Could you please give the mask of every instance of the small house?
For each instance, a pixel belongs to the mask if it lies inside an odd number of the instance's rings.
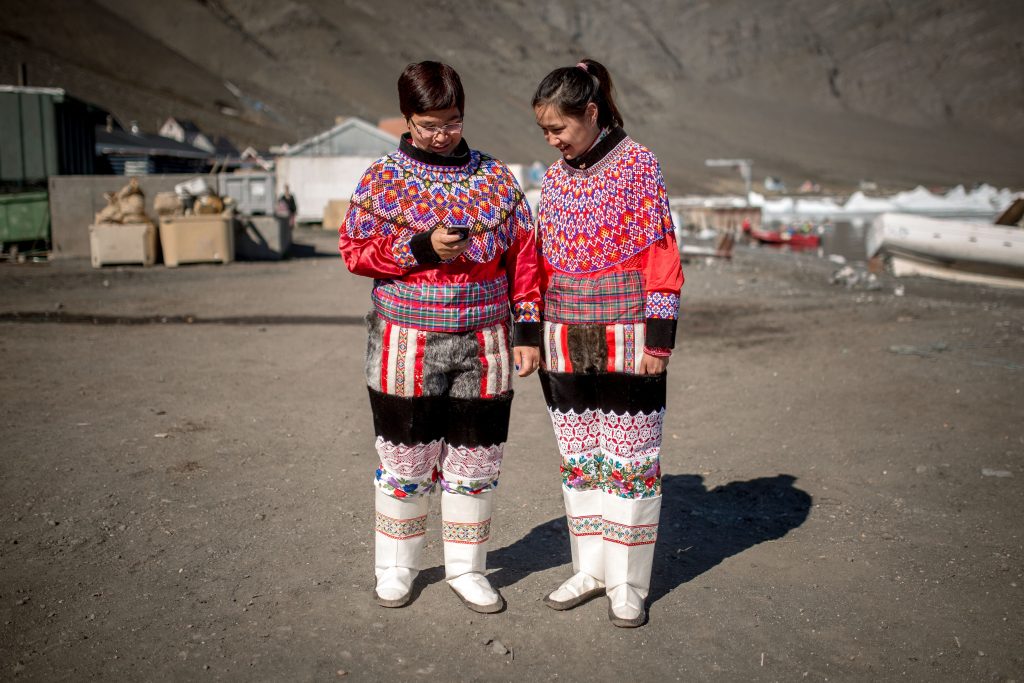
[[[198,126],[191,120],[169,117],[162,125],[158,132],[160,136],[172,139],[198,148],[207,152],[211,156],[216,156],[217,147],[214,141],[200,130]]]
[[[378,158],[397,149],[400,139],[361,119],[352,117],[339,120],[331,129],[292,145],[282,147],[276,160],[277,192],[281,193],[285,185],[289,186],[296,200],[298,221],[326,223],[325,227],[337,228],[333,210],[329,208],[349,199],[366,168]]]
[[[357,117],[339,118],[335,126],[326,131],[287,147],[283,155],[290,157],[370,157],[377,158],[396,149],[399,138]]]

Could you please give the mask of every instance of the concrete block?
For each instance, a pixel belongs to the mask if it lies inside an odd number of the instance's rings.
[[[51,224],[51,259],[58,260],[90,258],[90,237],[88,226],[94,223],[94,215],[107,205],[103,192],[116,191],[128,183],[128,178],[121,176],[106,175],[102,176],[51,176],[49,180],[49,197]],[[174,185],[197,177],[193,174],[138,176],[139,185],[146,197],[146,214],[155,219],[158,213],[153,207],[153,201],[157,193],[164,191],[173,191]]]
[[[237,258],[245,260],[279,260],[285,256],[292,243],[292,230],[287,217],[271,216],[240,216],[235,218],[235,253]]]

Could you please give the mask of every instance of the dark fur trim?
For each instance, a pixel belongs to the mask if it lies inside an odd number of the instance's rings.
[[[410,445],[427,443],[443,438],[451,445],[471,447],[498,445],[507,441],[509,420],[513,391],[493,399],[457,399],[446,396],[404,397],[385,394],[368,387],[375,434],[394,444]]]
[[[666,408],[666,373],[655,375],[636,375],[620,373],[588,374],[566,373],[552,373],[541,370],[540,379],[547,407],[564,412],[571,410],[578,412],[590,409],[597,409],[623,414],[651,413]]]
[[[462,139],[449,155],[443,155],[420,149],[413,145],[410,131],[402,134],[400,141],[399,150],[408,157],[425,164],[437,166],[458,167],[467,165],[470,161],[470,149],[466,140]]]
[[[569,358],[575,373],[602,373],[607,371],[608,355],[606,325],[577,324],[568,326],[567,345],[569,354]]]
[[[568,165],[577,169],[588,168],[603,158],[619,144],[626,136],[625,131],[620,127],[614,126],[606,137],[591,149],[581,156],[571,160],[563,160]]]
[[[445,438],[450,445],[469,447],[491,446],[507,442],[510,412],[513,391],[493,399],[448,399],[446,410],[446,423]]]

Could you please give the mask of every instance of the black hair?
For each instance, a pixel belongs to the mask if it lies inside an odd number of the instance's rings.
[[[613,86],[610,74],[603,65],[592,59],[584,58],[576,66],[559,68],[552,71],[542,80],[533,97],[532,107],[554,105],[560,113],[578,118],[582,117],[588,104],[595,103],[598,109],[597,123],[602,129],[612,125],[623,126],[623,119],[613,99]]]
[[[451,66],[435,61],[424,61],[410,64],[404,70],[398,80],[399,105],[403,115],[407,120],[414,114],[421,114],[428,111],[442,110],[454,107],[464,114],[465,97],[461,80],[457,72]]]

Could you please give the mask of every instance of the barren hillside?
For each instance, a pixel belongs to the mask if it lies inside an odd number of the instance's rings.
[[[792,185],[808,177],[841,189],[865,177],[887,185],[975,183],[1024,186],[1020,150],[1024,145],[1024,6],[1019,0],[853,0],[715,0],[557,0],[550,2],[499,0],[485,3],[309,0],[200,0],[154,3],[131,0],[4,0],[0,44],[0,82],[14,82],[20,61],[28,64],[30,84],[60,86],[152,131],[169,114],[194,119],[208,132],[227,134],[239,145],[290,143],[331,125],[336,115],[356,115],[372,120],[397,114],[395,80],[406,62],[429,58],[450,62],[461,72],[468,91],[467,136],[472,144],[511,161],[554,160],[535,128],[528,101],[546,71],[588,55],[606,63],[616,77],[628,131],[659,154],[673,192],[718,188],[737,182],[731,173],[703,168],[703,160],[714,155],[753,158],[757,179],[776,174]]]

